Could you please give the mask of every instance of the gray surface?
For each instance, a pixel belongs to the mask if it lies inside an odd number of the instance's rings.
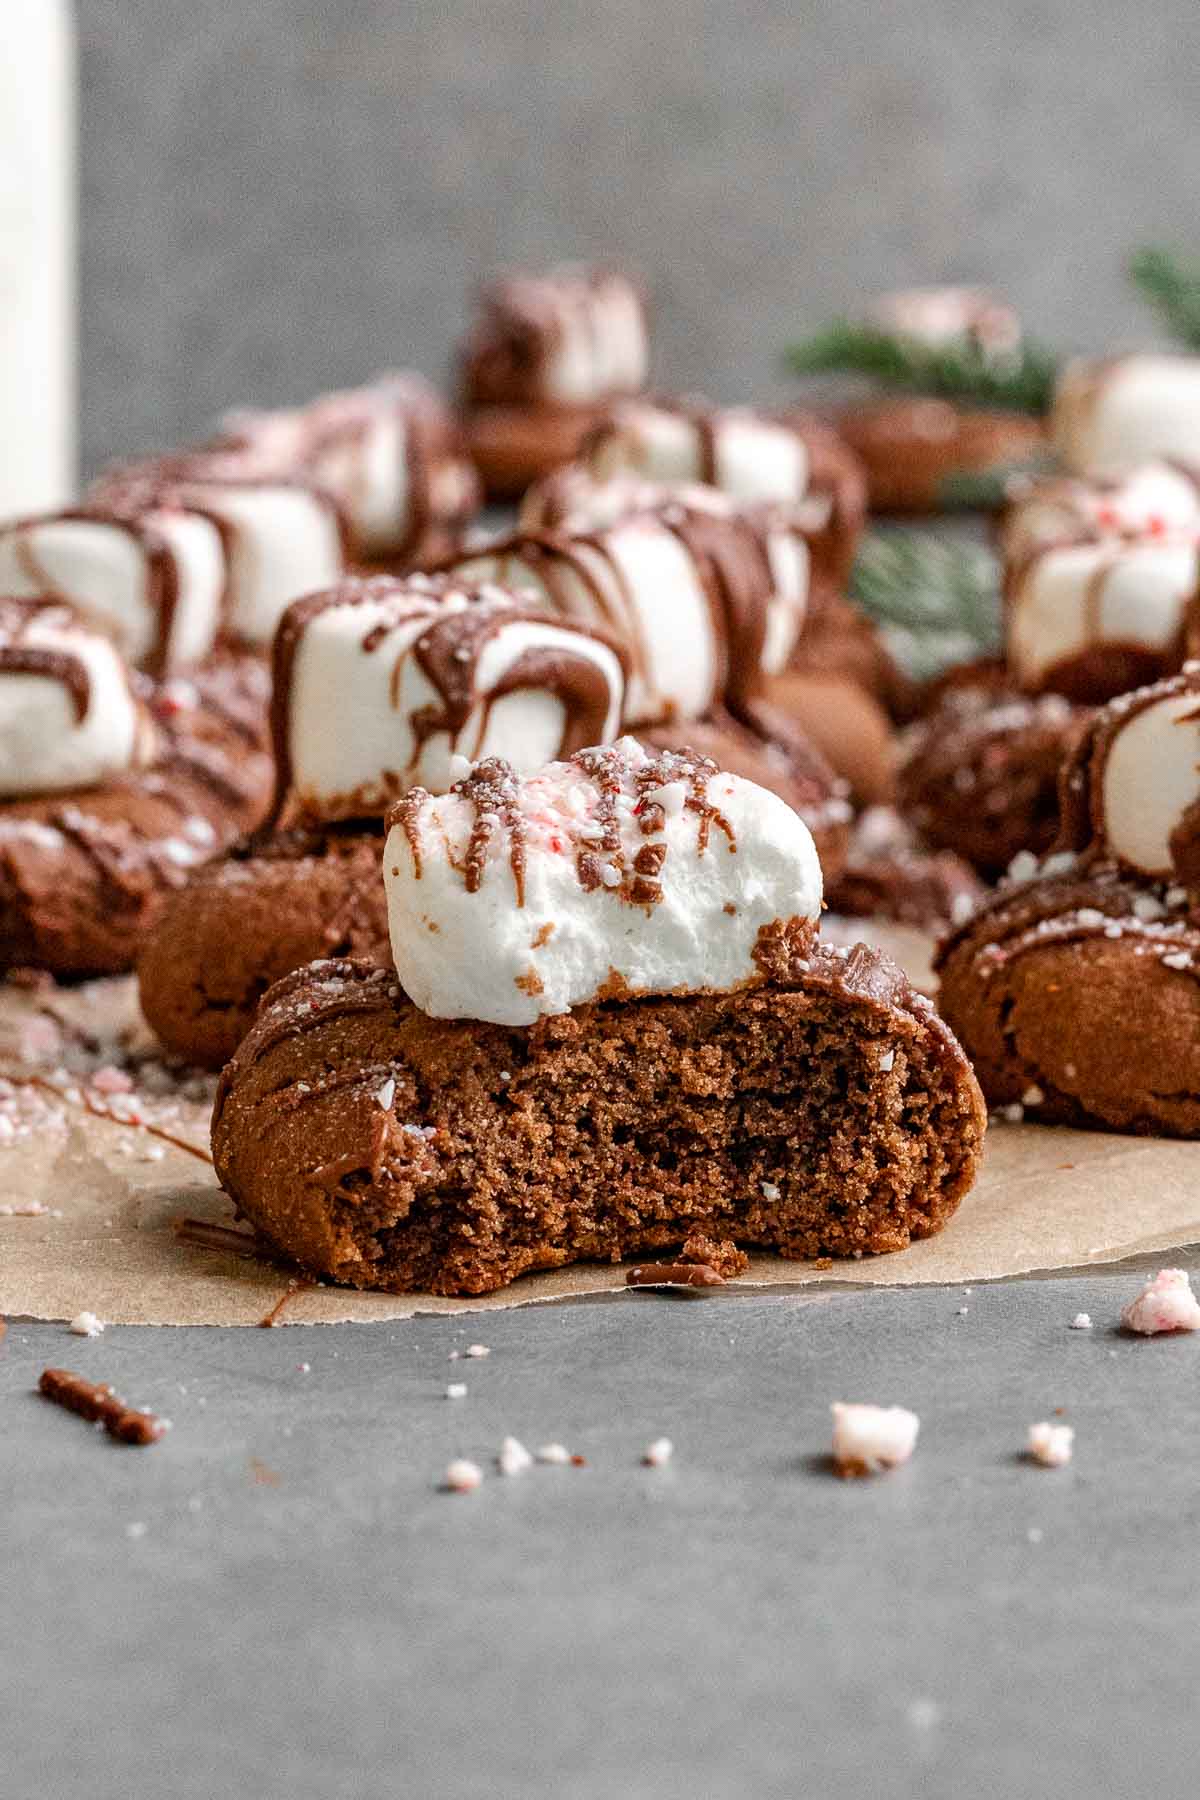
[[[1121,264],[1130,246],[1149,237],[1200,249],[1194,197],[1200,11],[1192,0],[1028,0],[1000,9],[989,0],[749,0],[616,0],[539,6],[511,0],[78,0],[83,56],[83,430],[88,461],[184,439],[230,403],[291,399],[397,361],[440,372],[461,323],[467,284],[497,262],[604,253],[642,267],[658,301],[661,379],[739,399],[773,390],[780,344],[865,290],[901,281],[971,275],[1001,283],[1051,340],[1092,345],[1151,336],[1150,320],[1122,285]]]
[[[0,1356],[0,1516],[4,1521],[0,1666],[5,1800],[442,1799],[688,1800],[730,1796],[1082,1796],[1191,1795],[1196,1750],[1196,1400],[1200,1339],[1127,1340],[1111,1327],[1138,1278],[1123,1276],[819,1299],[649,1298],[394,1326],[233,1332],[120,1330],[86,1343],[53,1326],[12,1326]],[[909,1468],[871,1482],[839,1483],[824,1468],[829,1400],[903,1401],[922,1414],[922,1441]],[[122,1449],[29,1392],[45,1362],[71,1365],[174,1417],[171,1436],[150,1450]],[[451,1455],[488,1459],[508,1431],[532,1445],[557,1436],[588,1457],[587,1469],[543,1469],[457,1497],[436,1490]],[[1078,1431],[1077,1461],[1065,1472],[1039,1472],[1017,1459],[1027,1425],[1063,1405]],[[663,1431],[678,1445],[667,1471],[639,1468],[640,1449]],[[448,1361],[450,1347],[490,1343],[487,1361]],[[1066,1329],[1081,1306],[1098,1321],[1091,1335]],[[453,1378],[470,1384],[465,1402],[440,1397]],[[255,1480],[253,1457],[279,1475],[277,1487]]]

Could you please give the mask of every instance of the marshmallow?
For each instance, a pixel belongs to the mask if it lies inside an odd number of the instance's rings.
[[[1121,1324],[1125,1330],[1143,1335],[1200,1330],[1200,1305],[1192,1291],[1188,1272],[1176,1269],[1163,1269],[1151,1280],[1146,1283],[1139,1295],[1124,1308],[1121,1315]]]
[[[183,483],[177,492],[180,502],[213,520],[221,530],[228,550],[225,626],[231,635],[248,646],[268,646],[288,605],[300,596],[332,585],[347,566],[339,510],[319,488],[303,483],[222,483],[200,481]]]
[[[638,515],[620,520],[606,531],[578,539],[541,534],[522,534],[471,554],[454,571],[459,579],[493,581],[515,590],[533,593],[551,612],[575,622],[606,628],[630,652],[631,670],[626,700],[626,721],[634,725],[703,716],[722,696],[724,647],[702,571],[678,535],[652,516]]]
[[[210,652],[220,625],[226,576],[224,551],[219,530],[211,520],[169,503],[134,506],[98,498],[83,509],[39,516],[0,526],[0,593],[23,597],[49,597],[68,605],[111,638],[127,661],[159,675],[199,662]]]
[[[1028,483],[1017,490],[1007,510],[1001,532],[1004,557],[1016,561],[1048,546],[1087,537],[1146,536],[1200,528],[1200,472],[1162,462],[1151,462],[1130,471],[1126,476],[1108,481],[1086,481],[1082,478],[1058,477]]]
[[[155,738],[149,720],[132,692],[124,663],[109,639],[84,628],[69,610],[49,601],[0,600],[0,797],[17,798],[90,787],[151,760]]]
[[[612,407],[607,423],[597,429],[587,449],[586,460],[595,474],[605,480],[622,473],[664,483],[699,482],[715,487],[740,500],[796,502],[805,497],[809,476],[809,453],[802,434],[791,425],[746,408],[717,408],[698,401],[671,403],[631,399]]]
[[[972,346],[989,360],[1004,361],[1019,348],[1022,332],[1016,311],[982,289],[962,286],[942,286],[903,290],[884,295],[867,310],[868,322],[883,331],[935,350],[960,344]]]
[[[528,491],[521,509],[522,528],[548,527],[574,537],[607,530],[623,518],[648,514],[675,532],[698,564],[709,562],[725,608],[728,645],[735,664],[754,663],[751,675],[782,673],[803,629],[808,604],[810,561],[806,534],[810,526],[798,507],[737,501],[717,489],[697,483],[669,485],[622,475],[603,483],[580,465],[568,465]],[[748,626],[752,642],[739,641]]]
[[[392,800],[416,784],[442,792],[476,759],[501,755],[521,774],[585,746],[611,741],[620,727],[625,685],[621,655],[609,643],[583,628],[559,621],[497,589],[381,577],[348,583],[301,602],[287,614],[275,645],[275,724],[281,807],[288,791],[302,815],[327,820],[381,814]]]
[[[1009,665],[1019,684],[1030,691],[1057,686],[1067,665],[1095,651],[1133,652],[1164,669],[1176,661],[1189,603],[1197,591],[1200,557],[1195,533],[1180,533],[1165,537],[1134,540],[1115,539],[1048,546],[1011,570],[1008,590],[1007,641]]]
[[[1103,841],[1108,852],[1124,864],[1151,878],[1170,880],[1175,872],[1172,839],[1178,831],[1189,829],[1188,813],[1200,807],[1200,665],[1191,665],[1185,674],[1131,697],[1114,709],[1115,718],[1106,726],[1102,718],[1098,800]],[[1190,824],[1191,835],[1200,836],[1200,809]]]
[[[619,274],[565,266],[540,277],[517,275],[495,282],[481,295],[480,318],[465,356],[466,385],[472,400],[558,406],[588,405],[640,390],[646,382],[649,358],[648,331],[643,299],[631,280]]]
[[[1051,424],[1055,447],[1069,472],[1090,477],[1118,477],[1153,459],[1173,459],[1200,465],[1200,356],[1144,352],[1091,361],[1078,359],[1069,363],[1060,378],[1052,410]]]
[[[815,923],[821,908],[821,870],[811,835],[797,815],[775,795],[689,754],[650,754],[629,737],[606,750],[585,752],[519,781],[505,764],[491,760],[439,799],[416,788],[393,808],[383,861],[393,956],[404,991],[434,1017],[479,1019],[520,1027],[587,1002],[620,995],[734,990],[762,979],[755,955],[763,930],[777,921]]]
[[[460,453],[452,417],[435,389],[418,375],[384,374],[365,387],[324,395],[303,408],[233,413],[224,423],[218,452],[242,458],[244,474],[254,478],[305,477],[330,493],[343,509],[358,545],[364,553],[401,556],[415,553],[428,528],[457,526],[477,508],[480,493],[473,469]],[[307,583],[307,592],[322,584],[316,579]]]

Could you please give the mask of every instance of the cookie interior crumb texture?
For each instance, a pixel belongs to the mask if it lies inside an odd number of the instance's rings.
[[[797,1258],[893,1251],[941,1229],[974,1179],[984,1128],[982,1098],[956,1041],[928,1006],[878,954],[861,947],[850,954],[817,948],[757,990],[590,1004],[523,1028],[429,1018],[404,998],[390,974],[357,962],[316,963],[279,983],[222,1079],[214,1116],[214,1151],[219,1177],[245,1217],[306,1268],[359,1287],[461,1294],[489,1293],[525,1272],[585,1260],[615,1261],[678,1245],[697,1229]],[[396,1082],[390,1111],[377,1098],[385,1078]]]

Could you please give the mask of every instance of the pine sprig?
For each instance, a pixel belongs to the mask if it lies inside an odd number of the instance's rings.
[[[1188,349],[1200,352],[1200,267],[1183,263],[1170,252],[1159,248],[1148,247],[1137,251],[1130,260],[1129,271],[1132,281],[1142,294],[1160,313],[1173,336]]]
[[[998,565],[991,553],[980,545],[954,538],[896,528],[869,532],[861,547],[851,579],[851,593],[859,605],[879,624],[890,650],[904,669],[917,680],[925,680],[954,664],[994,654],[1001,644],[1001,615]]]
[[[1049,411],[1060,359],[1046,347],[1027,341],[1009,356],[992,358],[971,341],[936,347],[847,319],[838,319],[807,341],[787,348],[785,359],[793,373],[804,375],[831,372],[847,372],[867,375],[886,387],[1038,415]]]

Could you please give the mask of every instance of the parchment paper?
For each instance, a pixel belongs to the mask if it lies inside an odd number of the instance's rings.
[[[294,1279],[285,1266],[235,1248],[208,1248],[180,1238],[175,1223],[183,1217],[230,1226],[230,1210],[205,1160],[154,1134],[164,1131],[203,1152],[207,1142],[207,1086],[172,1079],[152,1060],[128,982],[109,982],[67,992],[0,990],[0,1064],[18,1086],[1,1096],[14,1135],[0,1129],[0,1314],[66,1320],[85,1308],[109,1323],[255,1325],[286,1295],[279,1324],[398,1319],[418,1313],[487,1310],[622,1289],[623,1268],[588,1265],[523,1279],[497,1295],[463,1302],[426,1295],[384,1296],[320,1286],[289,1290]],[[757,1255],[740,1286],[962,1284],[1033,1272],[1102,1264],[1200,1242],[1200,1145],[1000,1123],[991,1127],[982,1178],[944,1233],[893,1256],[821,1267]],[[112,1093],[113,1077],[94,1073],[122,1063],[138,1075],[135,1094]],[[135,1111],[149,1124],[127,1124],[86,1110]]]

